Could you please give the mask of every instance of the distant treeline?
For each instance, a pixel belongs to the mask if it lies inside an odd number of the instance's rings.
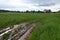
[[[4,10],[0,10],[0,12],[19,12],[21,11],[16,11]]]
[[[44,10],[43,11],[40,11],[40,10],[36,11],[34,9],[33,11],[26,10],[26,11],[10,11],[10,10],[0,10],[0,14],[1,12],[15,12],[16,13],[17,12],[17,13],[53,13],[51,10],[47,10],[47,9]],[[60,11],[57,11],[60,12]],[[55,13],[55,12],[54,13]]]

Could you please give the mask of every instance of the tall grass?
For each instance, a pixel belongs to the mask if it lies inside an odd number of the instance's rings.
[[[40,21],[40,19],[43,14],[32,14],[34,13],[30,14],[25,13],[27,14],[21,13],[20,14],[18,13],[14,14],[10,13],[12,14],[8,13],[3,14],[5,13],[1,13],[0,16],[0,29],[3,28],[5,28],[9,26],[23,22],[35,22]]]
[[[30,40],[60,40],[60,14],[46,14],[44,15],[45,19],[44,17],[43,20],[42,24],[38,25],[33,31],[29,39]]]
[[[0,29],[5,28],[12,25],[21,23],[22,22],[31,22],[29,23],[36,22],[40,22],[41,24],[37,26],[36,27],[32,32],[31,36],[30,36],[29,40],[60,40],[60,14],[59,13],[55,13],[54,15],[54,13],[50,14],[45,14],[47,13],[43,14],[31,13],[32,14],[22,13],[18,14],[20,13],[12,14],[13,13],[9,14],[11,13],[7,14],[9,13],[3,14],[1,12],[0,17]]]

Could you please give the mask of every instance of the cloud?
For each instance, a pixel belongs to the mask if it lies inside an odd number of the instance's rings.
[[[0,1],[0,6],[1,9],[11,9],[14,10],[12,9],[16,10],[20,10],[18,9],[23,10],[30,10],[35,8],[34,4],[30,3],[27,3],[22,0],[11,0],[7,1],[7,0],[3,3],[1,3],[2,2],[4,1]]]
[[[51,9],[53,11],[59,10],[60,8],[60,2],[59,4],[60,1],[58,0],[0,0],[0,9],[4,9],[13,10],[21,10],[19,11],[23,10],[21,11],[28,10],[38,10]]]
[[[55,3],[51,3],[45,2],[47,3],[41,3],[35,6],[51,6],[55,5]]]

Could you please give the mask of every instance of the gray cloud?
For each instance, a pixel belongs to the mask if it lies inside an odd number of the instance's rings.
[[[54,6],[55,4],[56,3],[51,3],[45,2],[47,3],[42,3],[34,6]]]
[[[48,6],[52,6],[56,4],[54,1],[50,0],[27,0],[24,2],[35,4],[35,6]],[[36,4],[37,4],[38,5],[36,5]]]
[[[54,10],[59,9],[60,9],[60,0],[0,0],[0,8],[6,9],[9,8],[7,9],[19,10],[28,10],[26,9],[31,10],[38,10],[47,9],[45,8]]]

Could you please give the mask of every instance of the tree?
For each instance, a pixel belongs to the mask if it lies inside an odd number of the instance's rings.
[[[45,9],[44,12],[49,13],[51,12],[50,8],[49,10]]]

